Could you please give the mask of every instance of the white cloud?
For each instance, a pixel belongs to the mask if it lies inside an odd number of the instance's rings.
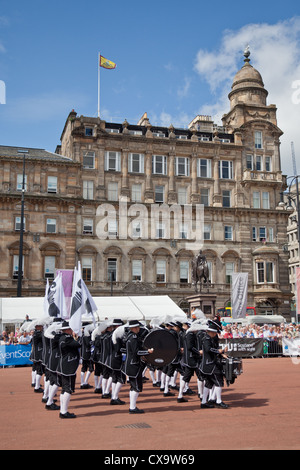
[[[245,47],[249,44],[251,53],[251,64],[261,73],[265,86],[269,93],[268,104],[276,104],[277,108],[278,125],[284,133],[281,139],[281,149],[282,169],[284,173],[292,175],[291,141],[294,141],[296,158],[298,154],[298,172],[300,172],[300,138],[299,127],[300,105],[295,98],[297,82],[300,78],[300,66],[298,61],[300,50],[300,17],[295,17],[288,20],[279,22],[275,24],[249,24],[236,31],[226,30],[223,35],[222,43],[219,49],[214,51],[200,50],[196,56],[195,69],[209,85],[213,96],[219,96],[215,103],[205,103],[198,112],[213,115],[215,120],[220,120],[221,116],[229,111],[229,104],[228,95],[230,91],[234,75],[242,66],[242,54]]]

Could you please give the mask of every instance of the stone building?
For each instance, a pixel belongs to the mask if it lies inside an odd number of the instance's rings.
[[[0,147],[1,259],[0,295],[15,295],[15,278],[18,271],[17,258],[19,248],[20,188],[24,150],[26,167],[23,295],[43,295],[46,277],[53,277],[56,269],[72,269],[80,260],[83,275],[93,295],[167,294],[184,308],[188,305],[186,299],[195,293],[191,281],[191,260],[201,248],[208,261],[210,273],[210,285],[201,288],[203,295],[208,293],[215,299],[203,303],[202,308],[208,314],[230,303],[232,272],[249,272],[248,306],[255,306],[258,313],[269,311],[289,316],[291,295],[288,268],[288,253],[284,250],[288,214],[278,204],[286,183],[280,164],[280,138],[282,132],[277,125],[276,106],[267,104],[267,94],[260,73],[252,66],[246,53],[243,67],[235,75],[229,97],[230,110],[223,118],[222,126],[216,125],[209,116],[198,116],[184,129],[153,126],[146,112],[137,124],[124,123],[109,123],[97,118],[78,116],[74,110],[70,112],[61,135],[61,143],[54,154],[43,150]],[[202,217],[201,237],[197,231],[198,217]]]

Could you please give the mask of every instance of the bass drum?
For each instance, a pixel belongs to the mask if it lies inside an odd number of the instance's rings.
[[[153,353],[145,356],[145,361],[154,367],[159,368],[163,367],[171,363],[175,358],[177,354],[178,350],[178,344],[176,338],[167,330],[153,330],[145,337],[143,345],[145,349],[154,349]]]

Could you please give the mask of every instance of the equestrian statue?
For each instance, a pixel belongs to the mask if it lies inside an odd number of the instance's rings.
[[[193,284],[195,288],[195,292],[197,292],[197,284],[199,281],[200,289],[201,291],[201,287],[202,283],[206,285],[209,285],[209,270],[206,258],[204,254],[203,255],[202,250],[200,250],[198,254],[192,259],[192,284]]]

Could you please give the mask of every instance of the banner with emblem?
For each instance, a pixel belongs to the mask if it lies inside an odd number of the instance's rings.
[[[245,318],[246,316],[247,301],[248,281],[248,273],[232,273],[232,283],[231,300],[232,314],[232,318]]]

